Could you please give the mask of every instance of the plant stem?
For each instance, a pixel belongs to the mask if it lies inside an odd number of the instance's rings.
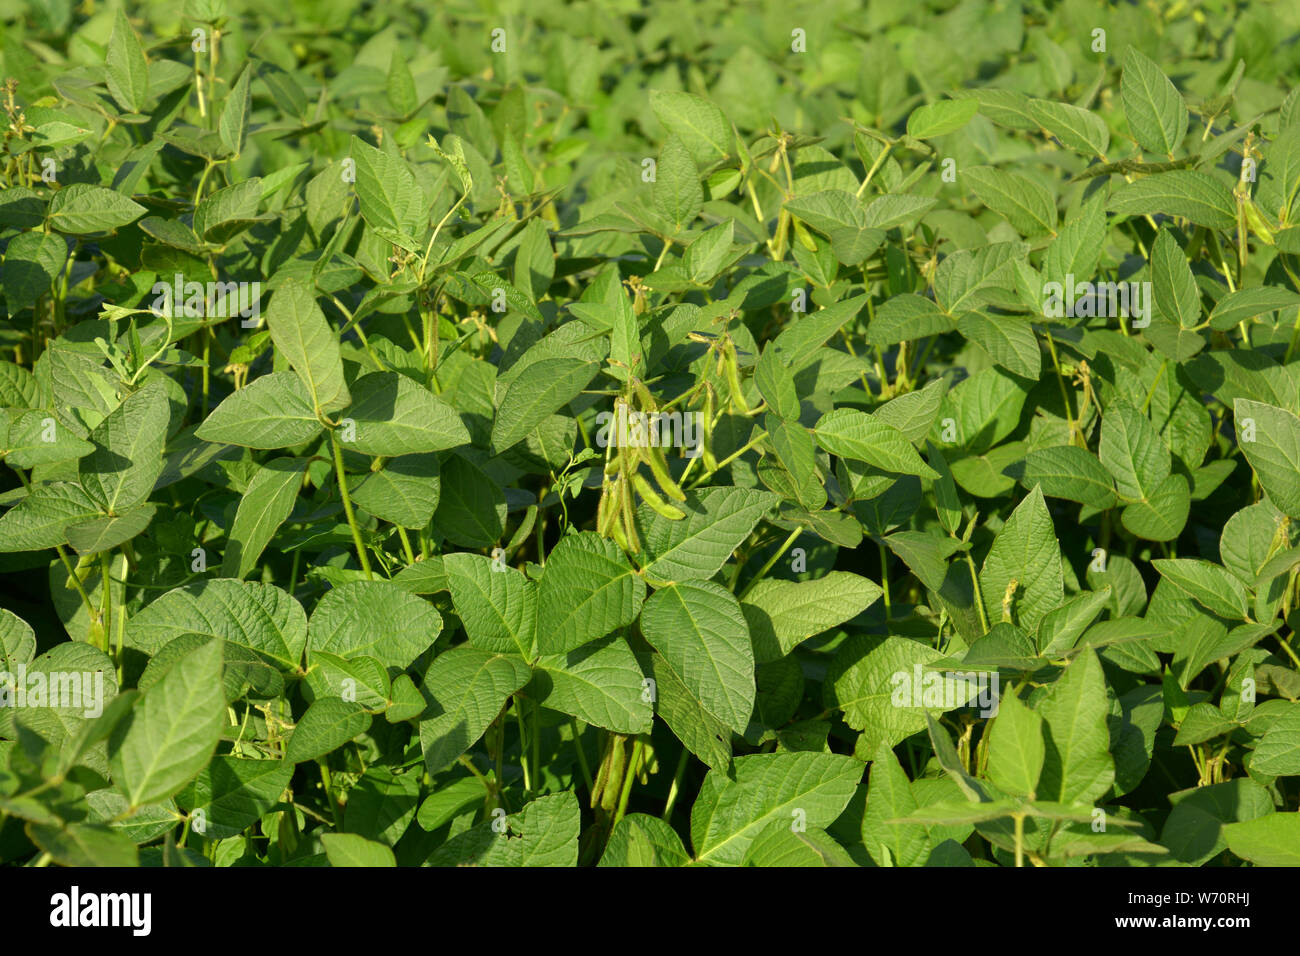
[[[679,757],[664,809],[661,818],[666,822],[670,822],[675,803],[679,794],[689,756],[689,752],[684,746]]]
[[[803,532],[802,527],[797,527],[789,535],[777,550],[750,581],[738,597],[743,600],[774,565],[794,542]]]
[[[349,495],[343,460],[342,449],[333,431],[330,436],[337,479],[345,512],[361,567],[369,580],[374,580],[367,554],[362,542],[359,529]]]

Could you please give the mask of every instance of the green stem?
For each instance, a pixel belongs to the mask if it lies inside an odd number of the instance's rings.
[[[368,579],[374,580],[366,550],[363,546],[358,525],[350,499],[344,467],[342,448],[333,431],[330,436],[337,479],[345,512],[361,567]]]
[[[796,527],[789,535],[777,550],[750,581],[738,598],[742,601],[782,556],[804,530],[800,527]]]
[[[584,751],[581,745],[580,733],[578,728],[576,719],[570,717],[570,724],[573,736],[573,743],[584,780],[589,792],[593,789],[593,780],[588,762]]]
[[[673,810],[681,788],[681,784],[688,761],[689,751],[683,746],[675,771],[663,813],[660,818],[666,822],[670,822]]]
[[[638,766],[644,751],[644,741],[638,736],[633,744],[633,750],[628,762],[617,809],[613,819],[613,826],[616,826],[618,822],[625,814],[630,797],[630,793],[638,771]]]

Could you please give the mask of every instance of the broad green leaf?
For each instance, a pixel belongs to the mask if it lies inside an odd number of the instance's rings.
[[[429,602],[388,581],[355,581],[332,589],[317,603],[310,620],[310,647],[345,657],[360,655],[374,657],[387,667],[406,668],[435,641],[442,629],[442,618]]]
[[[1046,188],[1025,177],[988,166],[975,166],[963,171],[962,176],[975,194],[987,207],[1002,216],[1025,237],[1045,233],[1056,234],[1056,210],[1054,197]]]
[[[428,215],[421,190],[408,164],[399,157],[370,146],[354,136],[351,141],[351,156],[356,165],[356,190],[362,216],[388,241],[413,239],[418,243],[424,233]]]
[[[650,103],[655,116],[668,131],[681,140],[696,163],[708,164],[725,158],[731,153],[733,137],[731,127],[720,109],[704,97],[685,92],[662,90],[650,90]]]
[[[314,701],[298,721],[286,744],[284,760],[288,763],[295,764],[318,759],[339,748],[369,728],[372,718],[361,705],[338,698],[326,697]]]
[[[226,702],[222,687],[222,641],[213,639],[178,660],[161,680],[143,693],[130,716],[115,728],[108,745],[115,783],[133,808],[158,801],[176,793],[200,772],[214,754],[226,721]]]
[[[1039,376],[1041,358],[1039,346],[1032,328],[1028,322],[1013,316],[1000,316],[993,318],[980,312],[968,312],[958,321],[957,328],[962,335],[983,347],[995,363],[1024,378],[1035,379]]]
[[[1257,744],[1250,760],[1250,769],[1257,773],[1273,776],[1300,776],[1300,705],[1292,704],[1268,728]]]
[[[544,656],[537,661],[529,694],[536,693],[539,705],[577,717],[587,724],[622,734],[650,733],[652,723],[654,695],[632,652],[625,642],[617,637],[587,644],[564,655]]]
[[[309,391],[298,376],[289,370],[262,376],[229,396],[212,412],[197,430],[196,435],[205,441],[230,444],[262,449],[289,448],[306,442],[320,434],[322,425],[313,406]]]
[[[771,577],[761,580],[740,602],[753,640],[755,660],[760,663],[777,659],[789,653],[802,641],[852,619],[874,603],[882,594],[881,588],[865,577],[845,571],[833,571],[819,578],[800,582]]]
[[[869,777],[866,809],[863,815],[861,829],[863,844],[878,866],[919,866],[929,857],[931,846],[924,828],[918,824],[897,824],[889,822],[909,815],[917,809],[917,802],[912,792],[911,784],[889,745],[882,742],[873,756]]]
[[[149,69],[142,44],[128,20],[124,9],[119,7],[115,17],[112,32],[109,38],[105,62],[107,85],[112,96],[123,109],[132,113],[142,113],[149,94]]]
[[[227,538],[228,542],[223,557],[221,574],[225,577],[243,578],[256,566],[263,551],[279,527],[292,511],[309,461],[304,459],[280,458],[272,461],[259,469],[250,482],[241,500]]]
[[[1001,699],[997,715],[990,727],[988,742],[988,778],[1000,789],[1011,794],[1032,796],[1037,789],[1045,758],[1043,718],[1024,704],[1016,694],[1009,693]]]
[[[949,134],[965,126],[978,110],[978,103],[972,99],[946,100],[920,106],[909,115],[907,123],[907,134],[917,139],[929,139]]]
[[[433,523],[449,541],[459,546],[475,548],[494,545],[503,534],[507,510],[504,492],[494,479],[467,458],[456,453],[442,461],[440,476],[440,497]]]
[[[1076,446],[1056,445],[1031,451],[1017,468],[1017,478],[1027,488],[1039,487],[1044,495],[1076,501],[1102,510],[1115,506],[1116,500],[1110,476],[1091,452]]]
[[[1172,231],[1166,228],[1161,230],[1151,250],[1152,303],[1156,315],[1184,329],[1194,328],[1199,323],[1201,313],[1200,294],[1186,257],[1174,236]]]
[[[543,359],[531,364],[506,387],[493,424],[491,446],[498,454],[517,443],[542,422],[575,399],[599,372],[598,363],[577,357]]]
[[[298,669],[307,643],[307,618],[302,606],[287,593],[273,585],[224,579],[195,582],[167,592],[128,619],[125,635],[125,645],[152,656],[177,637],[189,634],[210,635],[230,644],[256,652],[284,669]]]
[[[1234,228],[1236,220],[1235,202],[1230,189],[1211,175],[1195,170],[1173,170],[1152,174],[1120,187],[1111,196],[1107,208],[1121,216],[1128,217],[1159,213],[1186,218],[1195,224],[1210,229],[1228,230]]]
[[[325,413],[333,412],[348,405],[351,399],[344,377],[337,335],[331,328],[316,302],[312,289],[293,279],[288,279],[277,289],[266,315],[266,320],[276,347],[281,350],[307,386],[316,408]]]
[[[660,215],[680,229],[694,220],[700,210],[704,198],[697,168],[688,148],[676,137],[670,137],[662,147],[657,165],[653,196],[655,208]]]
[[[640,618],[640,628],[646,639],[660,654],[702,706],[737,733],[743,733],[753,712],[755,688],[754,679],[754,659],[747,625],[739,604],[731,593],[713,583],[692,581],[672,585],[656,591],[646,602]]]
[[[793,829],[786,822],[777,820],[769,824],[752,841],[742,861],[741,866],[782,868],[795,867],[857,867],[851,855],[824,830],[818,827]]]
[[[1244,620],[1249,618],[1249,600],[1245,585],[1235,576],[1220,566],[1202,559],[1180,558],[1176,559],[1156,559],[1151,562],[1162,578],[1214,613],[1226,618]]]
[[[430,703],[419,723],[420,739],[426,764],[431,774],[442,770],[475,743],[501,711],[510,696],[522,688],[531,676],[528,666],[519,658],[497,654],[462,645],[446,651],[435,658],[424,678],[424,691]]]
[[[1085,155],[1093,155],[1104,158],[1109,145],[1110,135],[1104,120],[1093,112],[1067,103],[1058,103],[1050,100],[1033,98],[1028,101],[1028,111],[1040,125],[1067,147]]]
[[[886,471],[935,479],[939,475],[925,463],[912,445],[899,430],[869,413],[853,409],[843,408],[829,412],[821,417],[814,429],[814,435],[819,445],[834,455],[865,462]]]
[[[176,798],[179,805],[189,811],[203,810],[207,831],[204,835],[211,839],[222,839],[238,835],[279,801],[292,776],[293,764],[287,760],[271,759],[252,759],[218,754]]]
[[[687,499],[678,506],[687,513],[685,519],[669,520],[643,505],[638,510],[637,520],[642,536],[644,569],[653,579],[676,581],[708,578],[717,572],[763,517],[778,501],[777,495],[738,487],[713,487],[687,493]]]
[[[52,548],[67,542],[67,527],[98,517],[101,513],[98,505],[77,485],[70,482],[54,482],[36,488],[0,518],[0,552],[31,551]]]
[[[458,615],[471,644],[496,653],[517,653],[529,659],[534,656],[537,609],[537,585],[514,568],[499,564],[482,555],[462,552],[445,555],[443,561],[447,583]]]
[[[676,867],[685,865],[690,859],[681,839],[668,823],[647,814],[633,813],[625,816],[615,825],[598,865],[602,867]]]
[[[1300,418],[1286,409],[1238,397],[1233,405],[1236,434],[1242,452],[1258,477],[1260,485],[1276,507],[1290,517],[1300,517]]]
[[[1115,480],[1117,490],[1123,498],[1150,501],[1170,475],[1171,457],[1167,447],[1146,415],[1124,400],[1117,398],[1108,405],[1103,417],[1098,456]]]
[[[101,517],[67,527],[67,540],[69,545],[81,555],[90,555],[108,551],[134,538],[150,524],[156,512],[155,505],[142,504],[122,512],[118,515]]]
[[[1227,824],[1222,829],[1229,849],[1239,857],[1260,866],[1281,867],[1300,866],[1300,812],[1276,812],[1251,820]]]
[[[233,155],[237,156],[242,152],[248,127],[251,100],[250,89],[250,82],[253,69],[251,65],[245,67],[227,95],[222,110],[219,126],[219,131],[222,141]]]
[[[331,867],[396,867],[396,860],[392,849],[385,844],[367,839],[354,833],[325,833],[320,837]]]
[[[829,827],[848,804],[862,776],[862,763],[843,755],[796,752],[738,757],[734,762],[734,777],[730,779],[716,770],[709,772],[691,810],[691,837],[697,862],[713,865],[740,865],[753,841],[768,826],[780,820],[788,825],[799,821],[808,827]]]
[[[1109,752],[1108,711],[1105,682],[1099,659],[1093,651],[1087,650],[1072,661],[1050,687],[1035,709],[1045,726],[1045,745],[1042,774],[1035,792],[1040,799],[1065,803],[1089,803],[1103,796],[1113,785],[1115,773],[1114,762]]]
[[[151,492],[163,466],[162,453],[168,429],[169,412],[167,399],[161,386],[149,385],[126,398],[88,437],[95,450],[78,462],[80,484],[105,513],[112,515],[124,512],[143,502]]]
[[[1063,598],[1062,560],[1051,518],[1040,489],[1035,488],[1017,507],[1000,530],[984,561],[979,577],[981,592],[990,623],[1004,619],[1004,606],[1014,612],[1014,621],[1032,634],[1045,614],[1059,605]]]
[[[1147,151],[1173,156],[1185,136],[1189,117],[1187,108],[1180,93],[1155,63],[1131,44],[1126,51],[1121,86],[1121,100],[1130,131],[1139,144]]]
[[[566,535],[550,552],[539,587],[537,602],[537,633],[539,650],[545,655],[563,654],[630,624],[640,612],[645,596],[645,582],[634,571],[616,543],[593,532]]]
[[[145,208],[112,189],[84,183],[73,183],[57,191],[52,198],[49,209],[49,223],[61,232],[73,234],[88,234],[112,231],[133,222],[145,213]]]
[[[345,447],[376,456],[400,456],[445,450],[470,442],[470,436],[460,416],[448,402],[405,376],[395,372],[373,372],[356,380],[351,387],[351,404],[343,414],[345,429],[337,433]],[[349,418],[355,429],[354,435],[346,428]]]
[[[377,471],[373,470],[357,485],[349,484],[349,495],[359,507],[375,516],[405,528],[422,528],[428,525],[436,511],[440,496],[440,469],[438,457],[434,452],[401,456],[385,460]]]
[[[67,823],[62,826],[32,823],[25,829],[34,843],[55,862],[64,867],[133,867],[138,865],[138,852],[134,843],[126,836],[104,825],[83,823]]]

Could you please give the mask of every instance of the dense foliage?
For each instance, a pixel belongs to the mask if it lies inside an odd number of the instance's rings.
[[[45,865],[1187,865],[1300,864],[1300,105],[1294,4],[1200,5],[997,2],[559,4],[141,3],[0,0],[4,143],[0,181],[0,447],[6,467],[0,503],[0,862]]]

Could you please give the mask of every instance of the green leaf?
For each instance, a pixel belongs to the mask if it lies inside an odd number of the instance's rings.
[[[1118,188],[1111,197],[1106,208],[1124,217],[1161,213],[1185,218],[1197,225],[1214,230],[1231,230],[1236,225],[1236,206],[1230,189],[1210,174],[1194,170],[1173,170],[1152,174]]]
[[[169,411],[167,399],[161,386],[152,384],[126,398],[88,437],[95,450],[78,462],[80,483],[90,497],[108,515],[124,512],[143,502],[151,492],[163,466],[162,452],[168,429]]]
[[[1134,46],[1129,46],[1125,56],[1121,85],[1121,100],[1131,133],[1141,146],[1148,151],[1172,156],[1186,134],[1189,115],[1182,96],[1157,65]]]
[[[1300,517],[1300,418],[1286,409],[1238,397],[1234,403],[1234,423],[1241,451],[1254,470],[1261,486],[1272,503],[1283,513],[1292,517]]]
[[[1002,216],[1025,237],[1047,233],[1056,234],[1056,209],[1054,197],[1046,188],[1025,177],[988,166],[975,166],[962,171],[963,177],[977,197],[990,209]]]
[[[1031,98],[1028,103],[1028,111],[1040,125],[1067,147],[1085,155],[1093,155],[1104,158],[1110,139],[1109,130],[1104,120],[1093,112],[1067,103],[1059,103],[1043,99]]]
[[[227,536],[228,543],[223,558],[221,574],[225,577],[243,578],[256,566],[263,551],[283,522],[292,512],[309,460],[298,458],[279,458],[258,469],[241,499],[232,525]]]
[[[726,158],[731,152],[732,130],[721,110],[708,100],[695,94],[680,91],[650,90],[650,105],[656,117],[666,130],[681,140],[696,163],[708,164]]]
[[[691,836],[697,862],[715,865],[740,865],[753,841],[766,827],[777,822],[824,828],[832,824],[848,804],[862,776],[862,763],[843,755],[797,752],[746,756],[735,759],[733,779],[713,769],[705,779],[691,811]]]
[[[1059,605],[1064,597],[1062,562],[1052,522],[1040,489],[1035,488],[1016,508],[998,533],[984,561],[979,578],[983,601],[991,623],[1002,619],[1002,609],[1011,584],[1011,607],[1017,611],[1015,621],[1032,634],[1045,614]]]
[[[155,505],[142,504],[113,516],[107,516],[72,525],[67,528],[67,541],[79,554],[90,555],[110,550],[134,538],[150,524],[156,512]]]
[[[475,548],[493,545],[503,535],[507,507],[504,493],[495,480],[470,460],[458,454],[454,454],[442,462],[440,498],[433,523],[452,544]]]
[[[1017,475],[1018,480],[1027,488],[1040,487],[1043,495],[1075,501],[1102,510],[1115,506],[1116,500],[1110,476],[1094,456],[1086,450],[1075,446],[1057,445],[1032,451],[1025,457]]]
[[[68,256],[66,240],[60,235],[41,232],[24,232],[14,237],[6,247],[3,273],[0,277],[0,287],[4,292],[10,314],[14,314],[36,303],[41,297],[49,294],[54,283],[64,271]]]
[[[1268,728],[1257,744],[1250,760],[1250,770],[1256,773],[1274,776],[1300,776],[1300,705],[1292,704]]]
[[[632,813],[619,820],[611,833],[598,866],[605,867],[676,867],[685,865],[690,859],[681,839],[667,822],[646,814]]]
[[[638,509],[637,522],[642,532],[644,571],[653,578],[674,581],[709,578],[719,570],[739,544],[747,538],[759,521],[779,500],[775,494],[736,487],[714,487],[690,492],[679,506],[687,514],[685,519],[669,520],[643,505]]]
[[[226,701],[222,686],[222,642],[212,639],[175,662],[162,679],[143,693],[131,715],[114,729],[108,746],[115,784],[133,807],[157,802],[177,792],[199,773],[214,753],[226,722]]]
[[[662,147],[657,165],[654,189],[654,205],[659,214],[680,229],[694,220],[699,213],[704,197],[696,164],[686,146],[677,137],[670,137]]]
[[[317,759],[339,748],[368,729],[372,718],[361,705],[338,698],[328,697],[314,701],[298,721],[285,747],[285,763],[294,764]]]
[[[529,693],[536,692],[538,703],[550,709],[575,716],[587,724],[622,734],[638,734],[651,732],[653,713],[653,696],[635,657],[626,642],[617,637],[587,644],[567,654],[542,657],[536,663]]]
[[[1041,365],[1040,348],[1030,322],[1011,316],[999,316],[995,319],[980,312],[968,312],[958,320],[957,329],[964,336],[984,348],[995,363],[1020,376],[1031,379],[1038,378]]]
[[[355,426],[354,437],[343,431],[340,436],[345,447],[375,456],[399,456],[445,450],[469,443],[470,436],[458,412],[446,401],[398,372],[373,372],[358,378],[351,388],[352,402],[344,414],[344,421],[351,419]]]
[[[79,486],[69,482],[55,482],[37,487],[0,518],[0,552],[29,551],[53,548],[66,542],[68,527],[99,516],[101,510]]]
[[[105,62],[108,88],[113,98],[125,110],[132,113],[141,113],[149,94],[149,69],[142,44],[127,19],[124,8],[119,8],[116,14],[112,32],[109,38]]]
[[[125,645],[150,655],[156,653],[176,638],[191,634],[214,636],[226,643],[258,653],[284,669],[298,669],[307,641],[307,617],[300,604],[287,593],[273,585],[224,579],[215,579],[186,585],[167,592],[128,619],[125,635]]]
[[[541,423],[575,399],[599,372],[599,364],[580,357],[547,358],[534,362],[509,383],[501,400],[492,428],[491,447],[498,454],[519,442]]]
[[[408,164],[400,157],[372,147],[353,135],[350,154],[356,165],[356,191],[362,216],[386,241],[419,242],[425,231],[428,213],[421,190]],[[419,254],[424,249],[413,249]]]
[[[1200,294],[1186,257],[1174,236],[1172,231],[1166,228],[1161,230],[1151,250],[1152,302],[1157,316],[1185,329],[1194,328],[1199,322],[1201,313]]]
[[[739,604],[731,593],[711,582],[682,582],[656,591],[646,602],[641,614],[640,627],[646,639],[660,654],[702,706],[737,733],[743,733],[753,712],[755,690],[753,653],[747,625]]]
[[[1225,825],[1222,830],[1229,849],[1238,856],[1259,866],[1286,867],[1300,866],[1300,813],[1290,812],[1276,812],[1255,819]]]
[[[432,452],[400,456],[386,460],[377,471],[372,471],[356,486],[349,485],[350,496],[359,507],[377,517],[405,528],[422,528],[427,526],[435,513],[440,499],[440,467],[437,455]]]
[[[496,653],[517,653],[530,660],[534,656],[537,607],[537,586],[517,570],[481,555],[461,552],[448,554],[443,559],[447,582],[456,610],[471,644]]]
[[[429,602],[388,581],[355,581],[330,589],[317,604],[310,618],[311,649],[324,651],[344,657],[363,655],[373,657],[388,667],[403,668],[408,666],[435,641],[442,629],[442,618]]]
[[[802,582],[768,578],[759,581],[741,601],[741,608],[748,623],[753,640],[755,660],[760,663],[775,660],[788,654],[802,641],[852,619],[874,603],[883,593],[880,587],[865,577],[845,571],[832,571],[822,577]]]
[[[74,867],[133,867],[138,865],[138,850],[130,839],[106,826],[95,824],[67,823],[62,826],[32,823],[25,829],[31,840],[61,866]]]
[[[196,779],[177,795],[177,803],[188,811],[203,810],[207,830],[204,835],[211,839],[223,839],[237,836],[274,806],[290,783],[294,764],[286,760],[270,759],[250,759],[228,755],[217,755],[199,774]]]
[[[500,712],[509,698],[529,681],[531,673],[527,665],[517,657],[501,655],[462,645],[446,651],[435,658],[424,678],[424,691],[430,702],[419,724],[420,739],[426,764],[431,774],[442,770],[476,742]]]
[[[325,833],[320,837],[331,867],[396,867],[397,863],[392,849],[385,844],[370,840],[353,833]]]
[[[219,131],[222,141],[234,156],[238,156],[242,151],[248,126],[251,100],[250,81],[253,69],[250,64],[242,70],[238,79],[230,89],[224,102],[219,124]]]
[[[1103,420],[1098,454],[1102,463],[1115,478],[1116,488],[1123,498],[1150,501],[1171,473],[1171,457],[1168,449],[1153,425],[1143,413],[1123,399],[1115,398],[1107,407]]]
[[[309,393],[299,377],[290,370],[262,376],[229,396],[211,412],[196,432],[197,437],[205,441],[230,444],[262,449],[288,448],[302,444],[319,435],[322,429]]]
[[[851,855],[821,828],[802,827],[796,831],[783,821],[778,820],[771,823],[756,836],[747,850],[741,866],[778,868],[799,867],[857,867]]]
[[[909,115],[907,123],[907,134],[917,139],[930,139],[949,134],[965,126],[976,114],[979,105],[974,99],[961,99],[957,100],[946,100],[920,106]]]
[[[1156,559],[1151,562],[1162,578],[1214,613],[1229,619],[1245,620],[1249,618],[1249,599],[1245,585],[1237,577],[1218,565],[1201,559],[1180,558],[1176,559]]]
[[[73,234],[88,234],[112,231],[133,222],[145,213],[145,208],[112,189],[84,183],[74,183],[60,189],[54,194],[49,207],[49,224],[61,232]]]
[[[1015,693],[1009,693],[1000,700],[998,714],[989,728],[988,749],[988,776],[992,783],[1005,792],[1023,796],[1031,796],[1036,792],[1045,760],[1045,747],[1042,716],[1027,707]]]
[[[909,815],[917,809],[917,802],[912,792],[911,784],[889,745],[882,742],[873,756],[868,784],[867,802],[861,825],[862,843],[878,866],[919,866],[928,858],[931,848],[925,829],[918,824],[898,824],[889,822]]]
[[[938,474],[925,463],[912,445],[897,428],[868,413],[856,409],[842,408],[827,413],[821,417],[814,429],[814,436],[820,446],[836,456],[865,462],[883,470],[903,474],[916,475],[923,478],[937,478]]]
[[[1100,661],[1092,650],[1087,650],[1073,660],[1050,687],[1035,709],[1045,725],[1046,737],[1042,772],[1035,794],[1040,799],[1065,803],[1090,803],[1110,791],[1116,772],[1109,750],[1108,711],[1106,688]]]
[[[562,538],[548,556],[538,593],[538,646],[543,655],[563,654],[630,624],[640,612],[645,596],[645,583],[633,570],[623,553],[614,542],[593,532],[580,532]]]
[[[1219,331],[1229,331],[1240,323],[1261,315],[1284,309],[1292,309],[1300,305],[1300,296],[1287,289],[1276,286],[1262,286],[1240,289],[1226,294],[1215,304],[1209,319],[1210,327]]]
[[[308,387],[314,406],[324,413],[333,412],[348,405],[351,399],[344,377],[337,335],[330,327],[316,300],[312,289],[297,280],[288,279],[277,289],[266,315],[267,323],[276,346],[286,357]]]

